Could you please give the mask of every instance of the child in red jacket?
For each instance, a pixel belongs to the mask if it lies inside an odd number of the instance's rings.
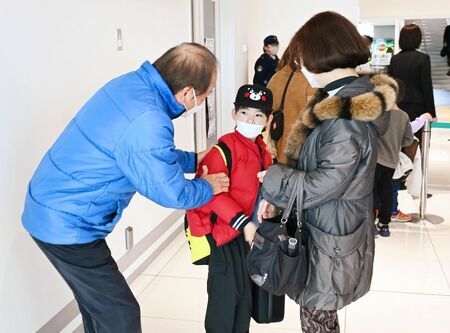
[[[236,130],[221,137],[218,144],[207,154],[199,166],[197,176],[201,176],[203,167],[207,167],[209,173],[226,173],[230,180],[229,192],[216,195],[208,204],[187,212],[187,219],[192,235],[198,237],[206,235],[211,246],[207,287],[208,295],[208,303],[205,321],[206,332],[215,333],[248,333],[252,309],[252,293],[251,280],[247,271],[246,256],[255,233],[258,223],[254,215],[259,199],[259,182],[257,174],[272,165],[272,159],[260,134],[266,125],[272,109],[273,97],[269,89],[253,85],[244,85],[238,91],[232,116],[236,123]]]

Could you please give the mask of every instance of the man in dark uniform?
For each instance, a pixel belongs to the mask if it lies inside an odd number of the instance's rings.
[[[256,62],[254,67],[255,73],[253,80],[253,84],[258,85],[265,87],[268,83],[271,78],[274,74],[277,66],[279,62],[279,59],[277,55],[279,44],[277,37],[274,35],[268,35],[264,40],[264,52],[259,58]]]

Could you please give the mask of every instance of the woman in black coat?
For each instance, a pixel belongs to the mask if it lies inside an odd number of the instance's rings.
[[[411,121],[415,120],[416,118],[425,113],[430,113],[435,119],[436,115],[434,102],[432,81],[430,56],[417,50],[421,44],[422,38],[421,28],[414,24],[408,24],[401,29],[399,43],[401,52],[393,56],[388,71],[389,75],[399,79],[405,84],[405,96],[399,106],[404,111],[409,115]],[[415,134],[421,141],[421,130]]]
[[[444,32],[443,41],[443,46],[446,47],[447,51],[447,63],[449,67],[450,65],[450,25],[447,25]],[[448,76],[450,76],[450,69],[447,73]]]

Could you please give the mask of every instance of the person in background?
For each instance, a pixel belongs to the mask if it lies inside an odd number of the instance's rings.
[[[152,64],[147,61],[138,69],[114,79],[98,90],[78,112],[43,158],[28,185],[22,219],[23,226],[72,290],[82,315],[85,333],[141,333],[140,307],[111,254],[105,239],[113,230],[136,192],[161,206],[177,209],[192,209],[208,203],[214,195],[228,190],[228,178],[223,172],[212,176],[206,169],[202,177],[192,180],[186,179],[184,173],[194,173],[208,151],[197,154],[175,149],[173,120],[183,115],[188,116],[200,110],[203,102],[215,85],[217,74],[217,64],[215,56],[203,46],[193,43],[185,43],[170,49]],[[153,216],[147,216],[150,223]]]
[[[292,77],[287,88],[284,103],[284,109],[280,111],[284,114],[282,117],[275,117],[276,122],[279,119],[283,120],[282,124],[276,123],[272,123],[267,137],[267,148],[273,157],[277,162],[285,164],[287,160],[284,152],[289,134],[295,122],[300,116],[302,111],[305,107],[308,100],[312,98],[316,90],[310,86],[303,73],[298,69],[300,66],[295,58],[297,55],[296,51],[298,50],[297,40],[292,39],[282,56],[277,68],[277,72],[272,77],[267,86],[272,92],[274,100],[273,105],[274,112],[277,112],[280,108],[282,97],[291,75]],[[281,137],[277,140],[273,140],[271,131],[276,131],[282,129]]]
[[[434,101],[432,80],[431,75],[431,63],[429,55],[418,51],[422,40],[422,33],[420,27],[414,24],[408,24],[403,27],[400,32],[399,44],[401,51],[392,57],[387,73],[405,84],[405,96],[398,106],[409,115],[410,121],[414,120],[421,115],[425,113],[429,113],[436,119],[436,113]],[[416,133],[416,137],[421,141],[422,131],[420,130]]]
[[[447,25],[444,32],[443,39],[443,47],[447,48],[446,49],[446,53],[447,61],[448,66],[450,66],[450,25]],[[450,76],[450,68],[447,73],[448,76]]]
[[[392,201],[392,205],[391,222],[408,222],[412,220],[412,215],[404,213],[399,209],[398,204],[398,190],[399,192],[401,182],[393,179],[392,184],[392,193],[393,197]],[[426,121],[432,119],[431,114],[425,113],[420,116],[410,123],[412,133],[416,133],[418,131],[424,126]],[[396,80],[399,86],[399,91],[397,100],[399,101],[403,98],[404,92],[404,85],[400,80]],[[397,103],[394,107],[394,109],[399,109]]]
[[[374,207],[377,207],[378,224],[377,224],[379,235],[383,237],[390,237],[389,223],[391,222],[391,217],[393,210],[393,183],[392,179],[396,168],[399,162],[399,154],[402,147],[406,147],[412,144],[414,139],[408,115],[395,104],[390,112],[390,119],[387,131],[382,135],[378,137],[377,144],[377,163],[375,172],[374,187]],[[401,101],[403,90],[401,81],[397,80],[398,90],[397,103]],[[400,213],[397,211],[396,216]]]
[[[197,176],[201,176],[204,167],[215,173],[227,173],[230,180],[229,192],[216,195],[211,202],[199,208],[187,211],[187,219],[192,235],[199,237],[206,235],[211,247],[211,254],[209,258],[209,271],[207,284],[208,302],[205,320],[205,328],[207,333],[241,333],[248,332],[252,310],[252,283],[247,270],[246,257],[258,224],[256,212],[259,202],[259,184],[258,174],[269,167],[273,162],[261,135],[272,109],[273,99],[270,89],[252,85],[244,85],[238,90],[235,101],[235,108],[231,114],[236,123],[236,130],[219,138],[219,143],[205,157],[199,166]]]
[[[265,88],[274,74],[276,70],[279,60],[277,55],[279,48],[279,42],[277,36],[273,35],[268,35],[264,40],[263,53],[258,59],[255,64],[254,69],[255,72],[253,80],[253,85],[259,85]]]

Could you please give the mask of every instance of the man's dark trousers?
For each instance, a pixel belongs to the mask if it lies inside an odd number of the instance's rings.
[[[37,244],[70,287],[78,303],[83,320],[84,329],[85,333],[141,333],[140,307],[123,276],[118,269],[105,240],[98,240],[87,244],[69,245],[57,245],[45,243],[33,238]]]

